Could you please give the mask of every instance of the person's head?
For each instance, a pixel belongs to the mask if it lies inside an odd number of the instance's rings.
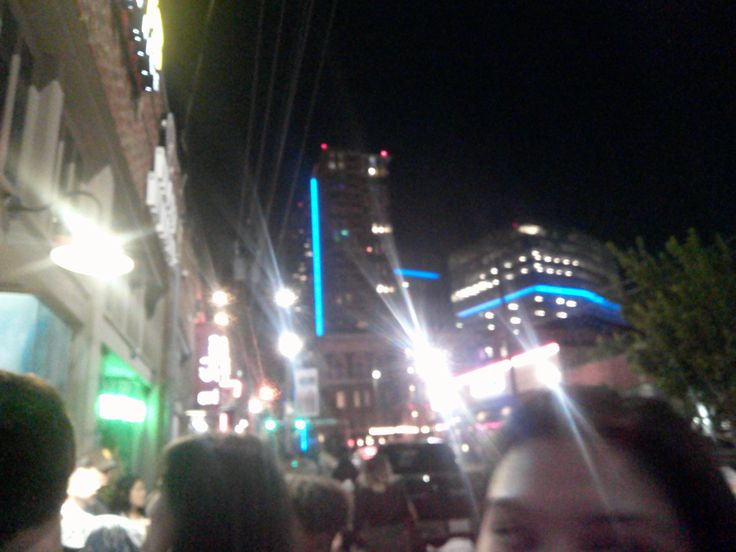
[[[111,501],[110,508],[112,512],[124,514],[135,513],[143,516],[146,503],[146,498],[147,494],[145,482],[140,478],[134,475],[130,474],[118,479],[115,484]]]
[[[389,483],[393,475],[393,472],[390,464],[387,458],[383,454],[378,454],[366,461],[363,465],[363,472],[366,482],[370,485],[385,485]]]
[[[516,409],[497,438],[497,458],[486,496],[487,503],[477,546],[479,552],[517,550],[648,550],[654,552],[723,550],[736,548],[736,503],[713,461],[706,444],[666,403],[650,399],[624,399],[615,392],[600,388],[564,388],[559,392],[540,393]]]
[[[66,497],[67,481],[74,467],[75,449],[72,425],[66,413],[60,396],[51,386],[35,376],[21,375],[0,371],[0,513],[0,550],[22,532],[49,523],[58,523],[60,508]]]
[[[292,548],[293,516],[284,480],[276,461],[267,446],[254,437],[202,435],[177,440],[166,449],[163,460],[160,495],[152,501],[148,511],[151,522],[145,547],[148,552],[192,552],[206,550],[225,552],[258,550],[264,552],[288,552]]]
[[[336,534],[347,526],[349,507],[349,499],[347,494],[337,482],[323,477],[292,475],[287,480],[292,505],[298,522],[300,542],[299,550],[306,552],[312,552],[329,551]]]

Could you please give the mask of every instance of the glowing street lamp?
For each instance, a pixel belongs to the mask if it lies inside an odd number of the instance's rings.
[[[223,290],[217,290],[213,292],[211,299],[212,304],[216,306],[221,308],[227,306],[230,302],[230,298],[228,293]]]
[[[274,296],[274,300],[277,306],[287,309],[293,306],[297,301],[298,297],[294,291],[286,287],[282,287],[275,292]]]
[[[213,320],[215,324],[221,327],[227,327],[230,323],[230,316],[225,312],[221,311],[214,314]]]
[[[300,353],[304,345],[303,340],[296,334],[290,331],[285,331],[278,337],[278,352],[288,359],[293,359]]]
[[[275,400],[277,395],[276,389],[270,385],[265,384],[260,387],[258,392],[258,396],[261,401],[266,402],[271,402]]]
[[[382,376],[382,374],[380,370],[376,369],[374,369],[371,374],[373,379],[375,380],[379,380]]]

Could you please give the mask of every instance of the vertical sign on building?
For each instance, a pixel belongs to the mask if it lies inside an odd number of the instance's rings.
[[[304,368],[295,370],[294,375],[295,388],[294,393],[294,409],[296,415],[304,417],[315,417],[319,416],[319,381],[318,370],[315,368]]]

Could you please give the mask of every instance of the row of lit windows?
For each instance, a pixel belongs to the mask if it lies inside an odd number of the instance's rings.
[[[479,274],[480,280],[471,285],[467,286],[456,291],[451,295],[451,302],[459,302],[471,297],[473,297],[493,288],[500,285],[500,281],[497,277],[492,280],[487,279],[486,274]],[[533,270],[540,274],[544,274],[571,277],[574,275],[574,271],[557,268],[539,263],[535,263],[531,268],[525,266],[519,269],[519,275],[528,275]],[[514,280],[516,275],[512,272],[504,274],[503,278],[508,281]],[[497,276],[498,270],[493,268],[490,273]]]
[[[355,408],[370,408],[372,404],[372,398],[370,390],[356,390],[352,391],[351,397],[352,401],[351,407]],[[335,394],[335,408],[342,411],[348,407],[348,393],[344,390],[338,390]]]

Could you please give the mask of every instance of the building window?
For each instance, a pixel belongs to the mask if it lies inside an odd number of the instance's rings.
[[[358,390],[354,390],[353,393],[353,405],[355,408],[359,408],[362,406],[361,395],[360,391]]]
[[[372,402],[371,397],[371,393],[369,390],[365,390],[363,396],[363,400],[365,407],[370,407]]]
[[[340,390],[336,392],[335,397],[335,405],[338,410],[342,410],[345,409],[346,405],[346,396],[345,392],[346,391]]]
[[[26,44],[18,34],[17,29],[5,30],[5,20],[3,20],[2,37],[2,50],[5,57],[5,51],[10,45],[5,44],[5,37],[7,31],[9,41],[14,38],[11,34],[16,35],[9,66],[9,73],[1,78],[8,83],[3,83],[3,101],[12,96],[13,102],[3,114],[2,123],[2,135],[7,137],[7,150],[0,153],[4,158],[2,169],[11,183],[17,186],[18,180],[18,170],[24,125],[33,68],[33,61],[29,49]],[[2,107],[6,107],[3,102]]]

